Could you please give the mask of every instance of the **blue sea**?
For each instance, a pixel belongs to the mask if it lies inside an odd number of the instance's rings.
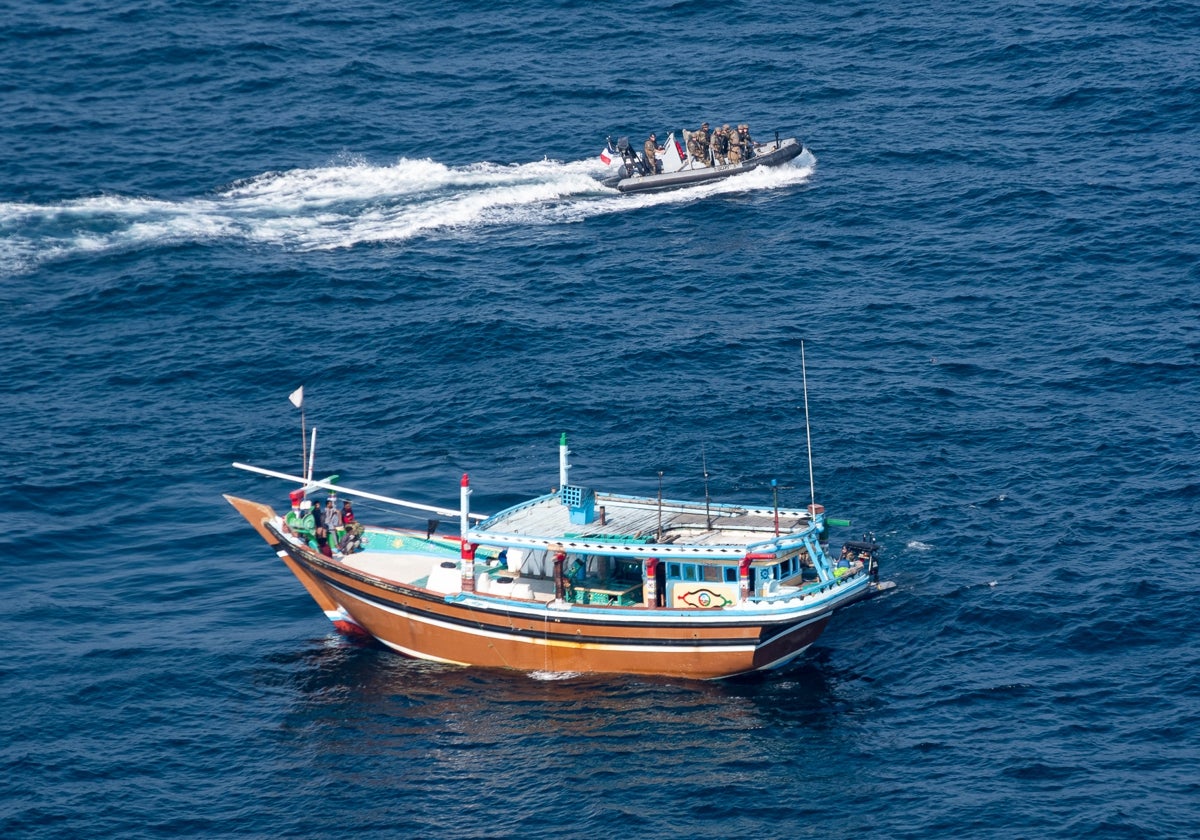
[[[106,0],[8,1],[0,18],[0,410],[9,514],[0,541],[6,584],[0,683],[0,835],[24,838],[687,838],[1180,838],[1200,836],[1200,438],[1200,6],[1183,2],[837,3],[440,3]],[[493,672],[422,663],[340,637],[284,566],[223,499],[228,492],[284,506],[289,485],[231,468],[235,460],[289,473],[301,469],[301,416],[287,396],[303,385],[305,428],[317,427],[316,471],[350,486],[452,508],[465,471],[476,511],[493,511],[556,485],[558,435],[570,435],[574,481],[615,491],[699,497],[730,501],[809,503],[806,378],[815,498],[851,524],[834,538],[876,534],[891,592],[838,613],[818,643],[787,671],[725,682]],[[604,139],[692,129],[702,123],[747,122],[757,137],[798,136],[811,154],[785,167],[680,192],[625,196],[598,185]],[[363,502],[359,519],[411,526],[395,509]]]

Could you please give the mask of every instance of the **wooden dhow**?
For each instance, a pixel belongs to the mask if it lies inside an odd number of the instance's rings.
[[[343,497],[377,500],[458,519],[458,535],[438,536],[434,519],[424,531],[357,525],[344,553],[325,549],[266,504],[225,496],[273,549],[341,632],[368,635],[403,655],[446,663],[547,672],[620,673],[710,679],[780,668],[797,659],[820,635],[836,611],[893,585],[878,579],[878,545],[871,539],[843,542],[835,560],[827,551],[825,510],[814,502],[802,510],[604,493],[570,482],[566,434],[559,441],[559,483],[556,490],[486,517],[470,512],[470,478],[461,476],[459,509],[437,508],[238,463],[233,466],[301,484],[291,501],[325,491]]]

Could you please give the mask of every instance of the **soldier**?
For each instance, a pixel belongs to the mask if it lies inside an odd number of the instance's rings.
[[[688,152],[694,162],[706,166],[710,165],[708,161],[708,146],[705,130],[702,128],[694,132],[690,132],[688,138]]]
[[[647,140],[644,145],[644,153],[646,162],[647,174],[654,174],[658,171],[657,146],[655,133],[651,132]]]
[[[727,136],[728,125],[715,130],[711,139],[711,148],[714,161],[720,164],[726,164],[728,161],[727,157],[728,151],[728,134]]]
[[[739,130],[740,126],[729,131],[728,138],[728,156],[730,164],[740,164],[742,160],[742,139]]]
[[[751,138],[748,124],[742,124],[740,128],[743,144],[743,157],[747,160],[754,157],[754,143]]]
[[[707,122],[703,122],[700,130],[702,147],[703,147],[705,165],[712,165],[711,146],[711,139],[712,133]]]

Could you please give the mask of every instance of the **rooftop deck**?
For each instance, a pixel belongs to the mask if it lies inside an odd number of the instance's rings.
[[[591,522],[572,521],[571,510],[555,495],[545,496],[502,512],[477,526],[479,532],[555,540],[637,544],[678,547],[741,547],[776,537],[775,510],[664,500],[661,505],[654,499],[596,493],[594,517]],[[779,510],[779,534],[803,530],[811,521],[807,511]]]

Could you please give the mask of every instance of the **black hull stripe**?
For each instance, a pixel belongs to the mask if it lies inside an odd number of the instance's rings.
[[[682,639],[636,636],[614,636],[591,633],[584,635],[572,632],[559,632],[551,629],[556,623],[551,615],[546,617],[544,628],[531,629],[501,626],[473,619],[424,610],[412,606],[399,604],[355,590],[349,590],[331,581],[327,581],[335,591],[416,620],[424,620],[460,627],[469,632],[483,631],[517,639],[531,639],[572,643],[614,645],[655,648],[670,647],[690,648],[699,647],[759,647],[762,643],[761,638],[727,638]],[[789,627],[771,638],[776,638],[793,630],[794,626]],[[524,621],[537,620],[536,617],[521,616]],[[501,615],[499,611],[488,610],[488,615]],[[647,625],[630,625],[645,630]]]

